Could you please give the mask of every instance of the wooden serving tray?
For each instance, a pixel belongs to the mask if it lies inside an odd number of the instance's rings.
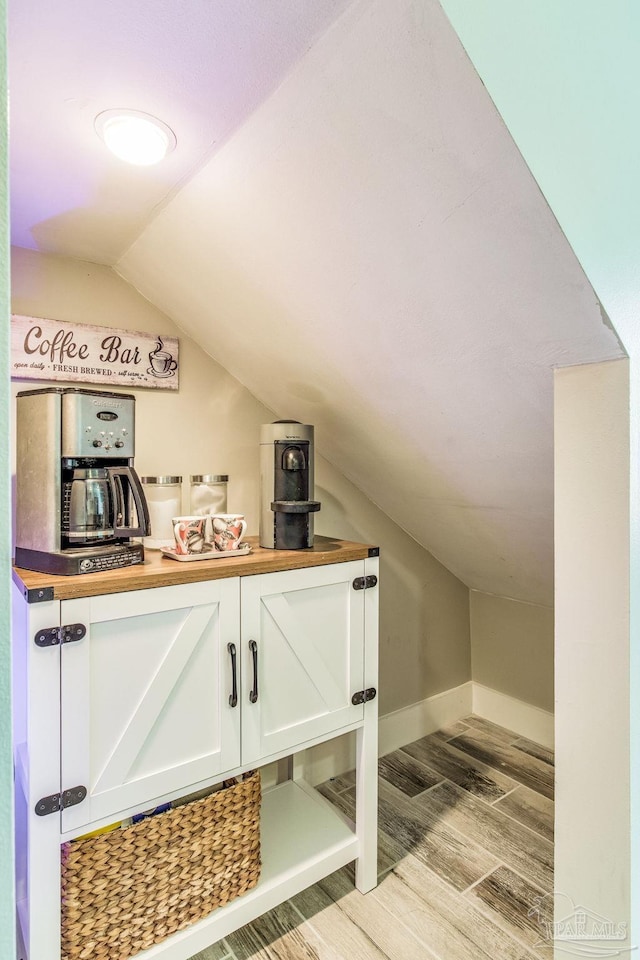
[[[251,552],[251,544],[245,543],[236,549],[227,551],[222,551],[212,550],[197,554],[178,554],[175,548],[161,549],[163,556],[181,562],[189,562],[205,560],[215,560],[226,557],[231,558],[236,557],[245,556]]]

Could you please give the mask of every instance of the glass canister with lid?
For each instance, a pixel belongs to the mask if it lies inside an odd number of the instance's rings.
[[[145,548],[156,549],[170,548],[174,546],[173,518],[182,515],[182,477],[174,475],[164,476],[142,476],[141,479],[148,507],[151,531],[151,535],[143,540]]]
[[[210,515],[227,512],[227,493],[228,475],[216,475],[207,474],[203,475],[190,475],[190,513],[194,516]]]

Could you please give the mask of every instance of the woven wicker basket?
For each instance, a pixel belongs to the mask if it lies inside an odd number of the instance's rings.
[[[260,875],[260,774],[258,770],[233,785],[123,829],[62,845],[62,957],[66,960],[125,960],[211,913],[215,909],[255,886]]]

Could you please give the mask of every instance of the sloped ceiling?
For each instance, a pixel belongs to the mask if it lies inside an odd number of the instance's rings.
[[[552,368],[619,357],[623,352],[591,287],[437,1],[358,2],[320,39],[274,94],[154,219],[116,266],[118,271],[172,318],[277,414],[316,424],[318,448],[372,500],[472,588],[529,602],[553,602]]]

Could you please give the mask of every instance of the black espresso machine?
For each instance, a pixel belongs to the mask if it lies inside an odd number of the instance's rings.
[[[262,547],[280,549],[301,549],[313,546],[314,538],[313,514],[320,510],[321,503],[312,499],[314,488],[314,427],[291,420],[283,420],[262,425],[260,435],[260,521],[259,542]]]
[[[143,490],[133,466],[135,438],[135,396],[85,389],[51,387],[20,392],[17,396],[16,519],[16,566],[47,573],[69,575],[101,571],[144,562],[144,547],[130,538],[147,536],[150,532],[149,517]]]

